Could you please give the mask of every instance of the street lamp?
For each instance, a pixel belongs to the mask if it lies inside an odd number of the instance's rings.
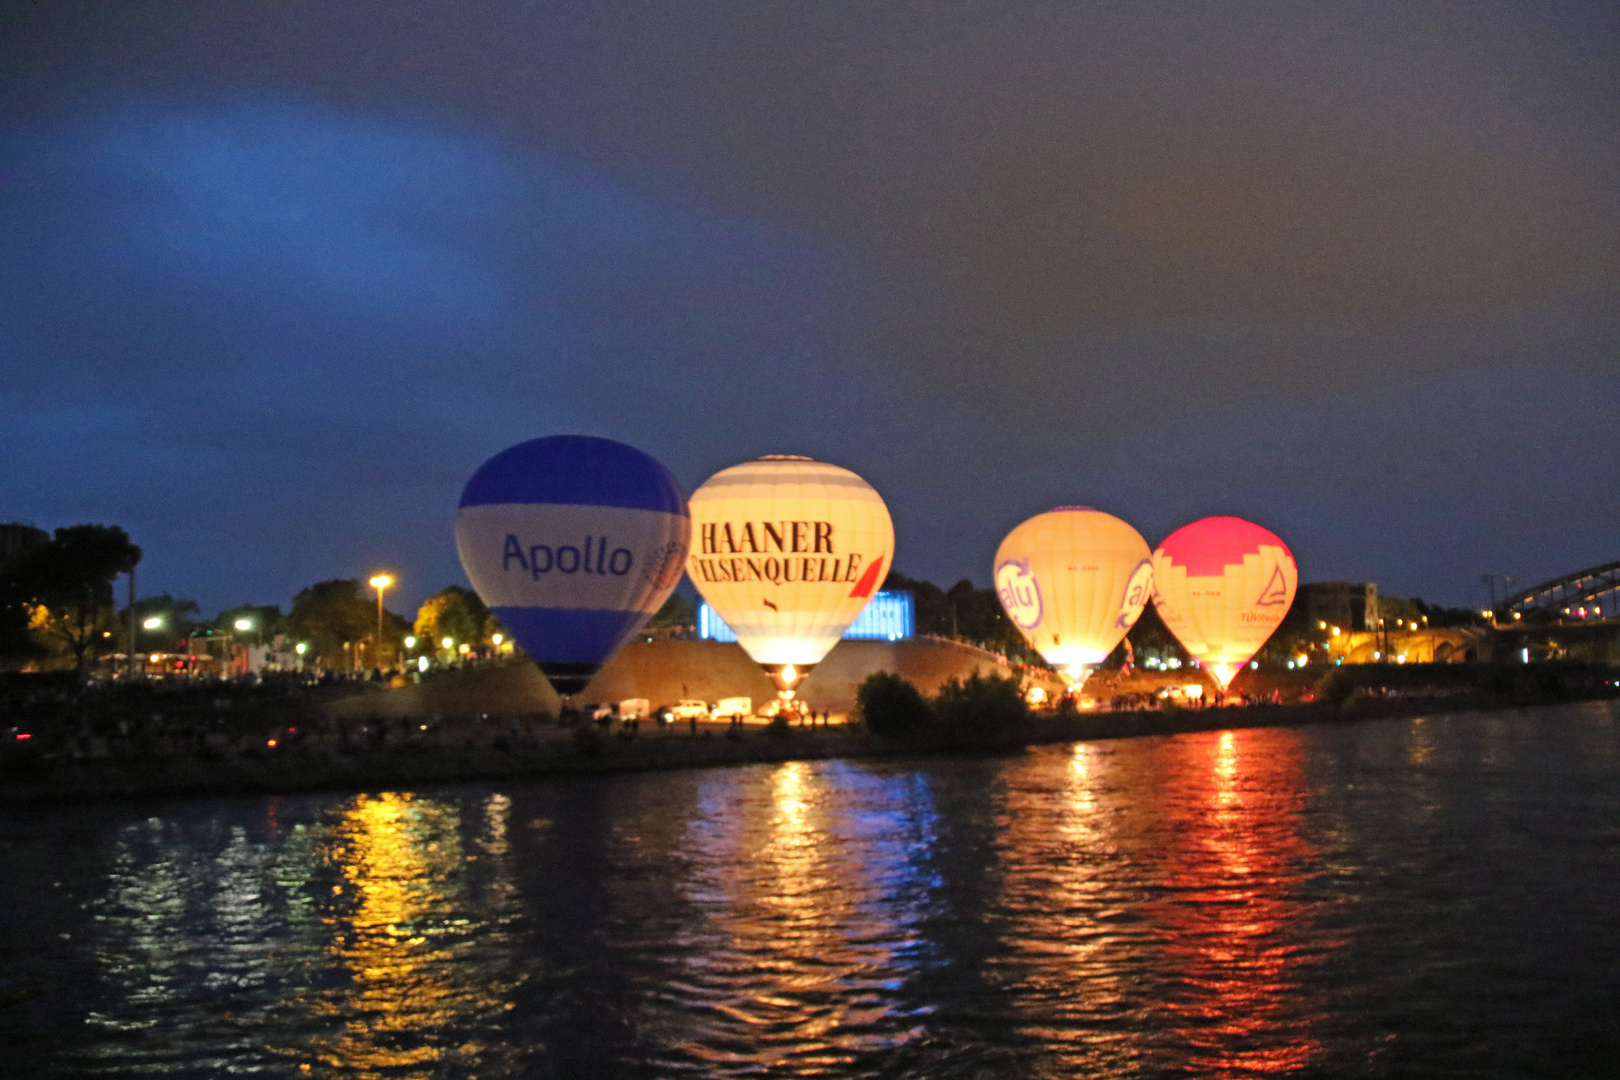
[[[378,574],[369,579],[369,584],[377,590],[377,654],[379,666],[382,652],[384,601],[384,590],[395,582],[389,574]]]
[[[163,617],[159,615],[155,615],[146,618],[142,623],[142,627],[147,630],[153,630],[160,629],[163,625]]]

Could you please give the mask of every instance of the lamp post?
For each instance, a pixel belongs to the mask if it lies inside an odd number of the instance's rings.
[[[244,659],[244,673],[252,674],[251,646],[247,645],[245,635],[250,631],[254,630],[255,626],[253,620],[246,618],[237,618],[233,623],[234,630],[243,636],[245,654]],[[227,654],[234,654],[234,644],[227,643]]]
[[[387,574],[379,574],[370,578],[369,584],[377,590],[377,605],[376,662],[379,668],[382,654],[383,622],[384,610],[383,606],[385,589],[393,584],[393,578]]]

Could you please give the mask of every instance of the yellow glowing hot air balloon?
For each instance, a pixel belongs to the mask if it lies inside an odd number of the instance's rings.
[[[1223,691],[1276,629],[1288,612],[1297,591],[1298,573],[1294,557],[1281,539],[1260,526],[1235,517],[1210,517],[1191,523],[1168,536],[1153,554],[1155,608],[1169,629],[1193,657],[1208,671]]]
[[[1137,620],[1151,595],[1152,565],[1147,543],[1133,527],[1116,517],[1085,507],[1061,507],[1027,520],[1007,535],[995,557],[995,586],[1002,605],[1031,646],[1057,668],[1073,688],[1081,686],[1097,664],[1104,660]]]
[[[687,564],[688,573],[704,598],[735,632],[743,649],[773,677],[784,693],[830,650],[880,586],[892,560],[894,537],[890,514],[878,493],[854,472],[804,457],[771,455],[718,472],[690,496],[693,541]]]

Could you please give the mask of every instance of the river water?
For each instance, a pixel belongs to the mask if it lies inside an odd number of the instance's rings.
[[[382,793],[159,801],[5,812],[0,839],[0,1074],[15,1075],[452,1077],[877,1076],[917,1077],[1620,1076],[1620,729],[1612,703],[1520,711],[1072,744],[1003,757],[799,763]]]

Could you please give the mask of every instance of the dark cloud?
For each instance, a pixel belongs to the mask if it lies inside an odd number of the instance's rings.
[[[1612,557],[1614,468],[1587,438],[1614,419],[1620,137],[1619,19],[1606,5],[1388,4],[823,4],[243,3],[11,6],[0,20],[0,398],[2,516],[125,522],[148,546],[155,583],[217,602],[284,598],[305,581],[393,562],[423,592],[457,575],[446,522],[462,478],[490,451],[545,430],[598,430],[658,453],[691,485],[732,461],[775,449],[814,453],[868,474],[896,510],[903,568],[945,579],[978,575],[1003,530],[1056,502],[1096,502],[1138,523],[1151,540],[1199,512],[1243,512],[1279,526],[1314,577],[1363,577],[1460,603],[1486,569],[1532,576]]]

